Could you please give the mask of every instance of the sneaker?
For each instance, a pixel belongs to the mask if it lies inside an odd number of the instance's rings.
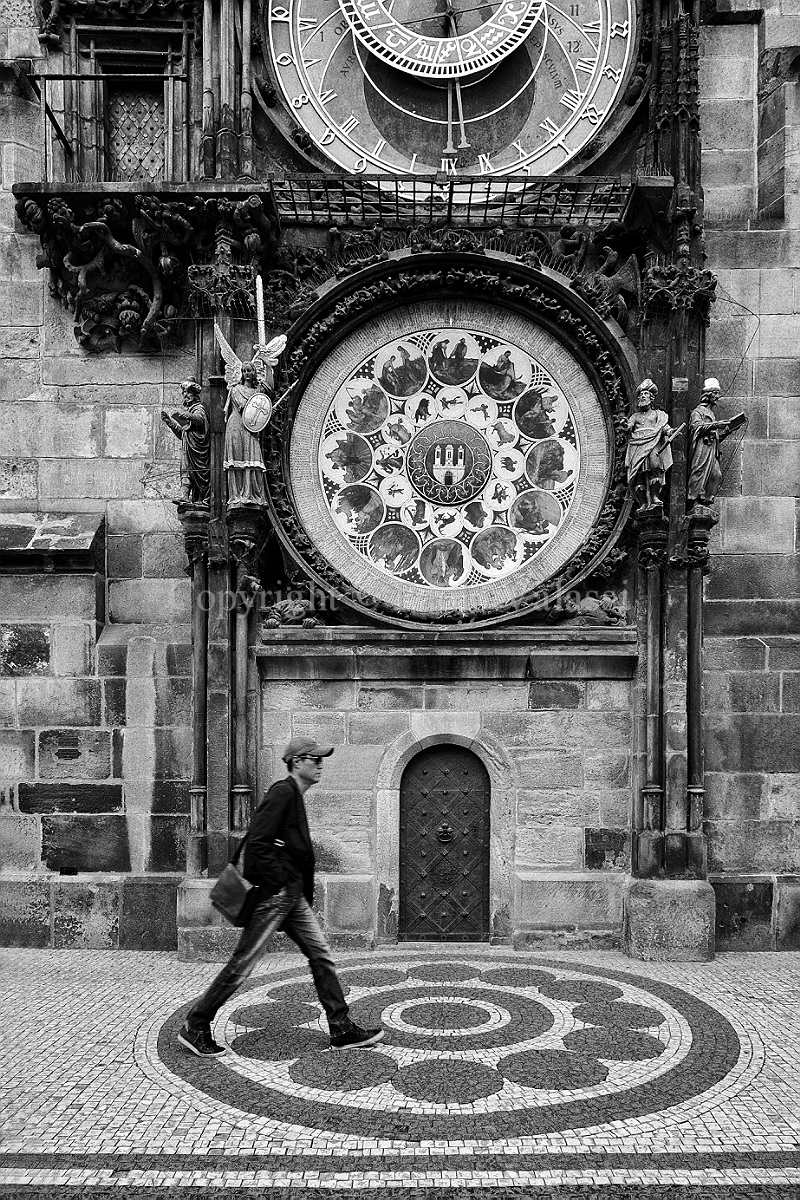
[[[217,1057],[226,1054],[226,1049],[215,1042],[211,1034],[210,1027],[192,1029],[185,1023],[178,1035],[178,1042],[191,1052],[200,1057]]]
[[[364,1030],[353,1023],[346,1031],[335,1035],[331,1034],[330,1043],[331,1049],[342,1050],[365,1048],[373,1045],[383,1040],[384,1032],[381,1028]]]

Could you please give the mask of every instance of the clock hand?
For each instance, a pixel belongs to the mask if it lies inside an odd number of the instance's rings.
[[[458,146],[458,150],[467,149],[471,146],[467,139],[463,111],[463,104],[460,81],[457,76],[455,79],[449,82],[448,91],[448,127],[449,133],[448,144],[452,144],[452,89],[455,88],[460,130],[460,140]],[[457,20],[452,8],[449,3],[446,15],[450,28],[451,34],[454,38],[458,36]]]
[[[402,24],[406,27],[443,18],[448,16],[447,12],[432,14],[428,16],[410,21],[403,21]],[[486,7],[485,2],[475,7],[467,9],[461,10],[458,15],[460,16],[467,15],[473,12],[477,12]]]

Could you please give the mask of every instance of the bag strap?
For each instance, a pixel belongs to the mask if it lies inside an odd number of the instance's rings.
[[[240,841],[230,861],[231,865],[236,865],[246,842],[249,836],[249,830]]]

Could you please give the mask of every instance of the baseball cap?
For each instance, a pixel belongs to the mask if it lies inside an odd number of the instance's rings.
[[[299,737],[293,739],[288,743],[282,756],[284,762],[289,763],[292,758],[299,757],[306,755],[324,757],[332,755],[335,747],[328,745],[323,745],[308,737]]]

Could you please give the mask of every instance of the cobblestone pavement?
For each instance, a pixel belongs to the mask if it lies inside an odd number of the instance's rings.
[[[176,1045],[176,1033],[189,1002],[218,970],[215,965],[178,963],[172,954],[2,950],[0,991],[5,1017],[0,1063],[4,1109],[0,1150],[0,1197],[108,1197],[288,1194],[299,1186],[328,1200],[336,1194],[374,1188],[390,1197],[440,1194],[450,1200],[491,1190],[503,1196],[636,1198],[800,1198],[800,955],[723,955],[711,964],[638,964],[616,953],[517,953],[485,946],[402,947],[369,955],[340,954],[341,972],[355,1020],[387,1027],[386,1041],[369,1051],[332,1053],[305,962],[299,955],[272,955],[220,1013],[214,1035],[230,1049],[224,1060],[201,1061]]]

